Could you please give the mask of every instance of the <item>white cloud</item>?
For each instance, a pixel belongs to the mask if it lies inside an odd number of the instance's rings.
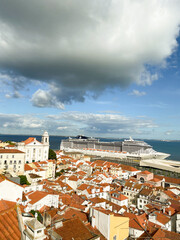
[[[174,131],[172,130],[168,130],[170,131],[166,131],[165,134],[165,135],[169,135],[168,136],[172,134],[173,134]]]
[[[48,84],[49,90],[47,91],[40,89],[32,96],[32,103],[38,107],[50,107],[63,108],[63,103],[67,104],[73,101],[84,101],[85,97],[89,94],[97,96],[103,91],[108,88],[114,88],[127,86],[132,83],[136,83],[142,85],[151,85],[154,81],[158,79],[158,73],[151,66],[165,67],[166,60],[175,50],[177,46],[176,39],[179,33],[180,15],[180,1],[176,0],[158,1],[154,0],[150,1],[146,0],[109,0],[105,1],[101,0],[72,0],[66,1],[58,0],[48,1],[50,0],[39,1],[33,0],[24,2],[20,0],[6,1],[0,0],[0,68],[3,72],[1,74],[6,74],[16,90],[22,87],[29,81],[36,80]]]
[[[120,114],[96,114],[90,113],[70,112],[65,112],[58,115],[49,115],[48,118],[52,121],[64,121],[64,125],[68,123],[68,129],[71,133],[71,135],[82,134],[94,136],[114,136],[118,137],[120,132],[122,137],[126,137],[130,135],[135,136],[140,135],[144,132],[146,133],[152,129],[156,128],[157,126],[152,120],[148,119],[143,119],[127,117]]]
[[[8,98],[20,98],[23,96],[17,91],[13,91],[15,92],[5,94],[5,97]]]
[[[66,125],[65,127],[59,127],[56,129],[60,130],[64,130],[67,129]]]
[[[31,100],[34,106],[39,107],[55,107],[59,109],[64,109],[64,104],[58,101],[56,97],[51,95],[49,92],[50,91],[45,91],[40,89],[36,91],[33,95]]]
[[[142,96],[146,95],[146,92],[142,91],[141,93],[139,90],[135,90],[135,89],[130,93],[128,94],[130,95],[134,95],[140,97],[138,96]]]

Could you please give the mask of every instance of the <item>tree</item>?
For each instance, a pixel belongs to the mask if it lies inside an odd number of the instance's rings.
[[[5,142],[10,144],[8,145],[15,145],[15,143],[11,141],[7,141]]]
[[[56,153],[51,149],[49,149],[49,155],[48,159],[53,159],[57,160],[56,155]]]
[[[27,181],[27,177],[24,175],[19,175],[20,181],[21,186],[22,185],[27,184],[25,185],[29,185],[31,184]]]

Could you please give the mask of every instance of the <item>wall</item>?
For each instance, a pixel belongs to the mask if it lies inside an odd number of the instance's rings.
[[[5,200],[17,202],[16,201],[19,197],[21,200],[22,196],[22,192],[24,191],[24,188],[23,187],[11,182],[7,180],[5,180],[0,183],[0,198]]]
[[[124,217],[118,216],[110,215],[110,235],[109,239],[112,240],[113,240],[113,237],[116,236],[116,239],[119,240],[123,240],[127,238],[128,238],[129,234],[129,219],[128,217]]]

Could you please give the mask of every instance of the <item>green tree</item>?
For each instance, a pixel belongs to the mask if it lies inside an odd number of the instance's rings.
[[[30,183],[28,181],[26,176],[24,175],[19,175],[20,181],[21,186],[22,185],[27,184],[25,185],[30,185]]]
[[[42,215],[41,215],[39,211],[30,210],[32,211],[30,211],[35,217],[35,213],[37,213],[38,214],[37,219],[38,221],[42,223],[43,221]]]
[[[57,160],[56,155],[56,153],[51,149],[49,149],[49,155],[48,159],[53,159]]]
[[[9,143],[11,145],[15,145],[15,143],[11,141],[6,141],[6,143]]]

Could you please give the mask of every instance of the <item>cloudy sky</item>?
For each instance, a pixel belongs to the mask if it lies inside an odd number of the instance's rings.
[[[180,139],[180,74],[179,70],[180,64],[180,39],[179,35],[180,25],[180,0],[174,0],[50,0],[33,0],[29,1],[19,0],[0,0],[0,115],[0,134],[41,134],[44,130],[48,130],[50,135],[71,135],[84,134],[90,136],[121,138],[131,136],[135,138],[170,139]]]

